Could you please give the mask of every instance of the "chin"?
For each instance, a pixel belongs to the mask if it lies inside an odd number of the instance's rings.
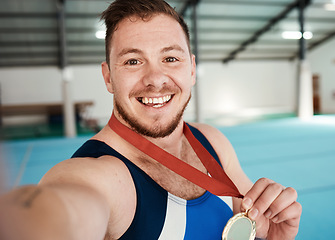
[[[162,115],[158,115],[158,117],[154,117],[150,118],[149,123],[141,119],[141,115],[137,115],[135,116],[130,114],[120,105],[115,100],[115,107],[117,111],[124,121],[136,132],[142,135],[154,138],[161,138],[169,136],[178,126],[182,119],[183,114],[186,107],[191,97],[190,94],[188,101],[184,105],[179,111],[180,112],[175,112],[175,116],[171,118],[171,115],[167,116],[170,120],[166,120],[166,115],[163,116],[164,121],[162,124]]]
[[[176,129],[179,124],[180,120],[180,118],[174,118],[173,120],[167,123],[163,123],[159,120],[151,124],[141,124],[136,121],[129,123],[133,130],[142,135],[147,136],[153,138],[163,138],[168,136]]]

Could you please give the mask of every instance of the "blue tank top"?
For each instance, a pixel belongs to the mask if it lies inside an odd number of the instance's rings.
[[[231,209],[223,199],[207,191],[203,195],[198,198],[190,200],[186,200],[176,196],[168,192],[159,185],[143,171],[129,160],[112,148],[103,142],[96,140],[89,140],[76,151],[72,157],[88,157],[97,158],[104,155],[110,155],[119,159],[126,165],[130,172],[133,179],[136,190],[137,198],[137,204],[134,218],[129,228],[120,239],[125,240],[203,240],[221,240],[223,229],[229,219],[233,214]],[[194,135],[220,164],[218,157],[210,143],[200,131],[189,125],[191,130]]]

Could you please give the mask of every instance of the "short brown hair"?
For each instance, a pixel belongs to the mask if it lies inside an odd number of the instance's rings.
[[[111,43],[112,36],[118,25],[123,19],[128,18],[132,16],[138,16],[143,20],[151,17],[156,14],[165,14],[170,16],[178,22],[184,31],[189,49],[190,51],[190,39],[188,27],[183,19],[169,4],[162,0],[116,0],[110,4],[108,8],[101,14],[101,20],[104,20],[106,27],[105,45],[106,57],[106,62],[109,64],[110,43]]]

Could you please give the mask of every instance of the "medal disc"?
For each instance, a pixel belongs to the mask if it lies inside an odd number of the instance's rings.
[[[222,240],[254,240],[256,233],[256,222],[247,217],[247,213],[239,213],[235,215],[227,222],[227,223],[223,231],[222,238]]]

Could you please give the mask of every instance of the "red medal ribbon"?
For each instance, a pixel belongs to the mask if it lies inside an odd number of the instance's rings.
[[[185,122],[184,121],[183,132],[195,152],[211,176],[211,177],[188,164],[162,149],[145,138],[124,125],[112,114],[108,124],[112,130],[129,143],[144,153],[176,173],[215,195],[222,196],[229,196],[242,198],[244,196],[239,193],[237,188],[220,165],[198,140],[194,136]]]

